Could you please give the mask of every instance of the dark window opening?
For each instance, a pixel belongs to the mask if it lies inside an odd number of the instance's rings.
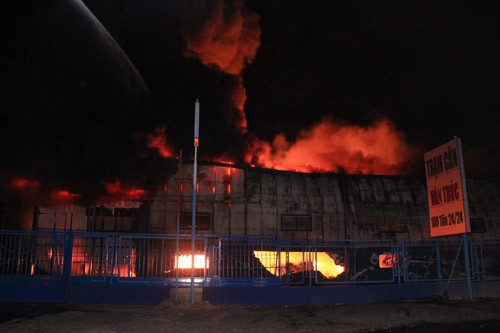
[[[312,219],[311,215],[286,215],[282,214],[281,217],[281,231],[312,231]]]
[[[197,213],[196,216],[196,230],[211,230],[210,215],[211,214],[205,213]],[[192,222],[192,213],[181,213],[180,220],[180,226],[179,224],[180,229],[187,230],[191,230]]]
[[[86,207],[86,216],[90,217],[95,216],[101,217],[102,216],[115,216],[132,217],[136,217],[140,215],[140,208],[110,208],[103,206],[97,207]]]

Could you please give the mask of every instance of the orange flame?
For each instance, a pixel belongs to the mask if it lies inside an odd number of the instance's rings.
[[[292,143],[287,141],[283,134],[277,135],[272,144],[260,140],[253,143],[244,159],[247,164],[256,164],[268,168],[304,172],[344,172],[354,174],[383,174],[392,175],[404,173],[408,167],[409,162],[414,161],[417,151],[406,143],[404,134],[396,130],[390,121],[382,120],[369,127],[336,124],[330,119],[326,119],[307,130],[302,130],[296,142]]]
[[[380,121],[369,127],[336,124],[327,119],[306,130],[301,132],[296,142],[288,142],[284,135],[277,135],[272,144],[258,139],[251,143],[245,158],[245,163],[274,169],[307,172],[338,172],[368,174],[399,174],[406,173],[416,157],[416,152],[406,144],[403,134],[395,130],[393,125],[387,120]],[[231,118],[240,136],[248,133],[246,116],[244,110],[246,99],[246,92],[241,74],[245,64],[252,63],[260,46],[261,29],[259,25],[259,16],[255,13],[243,9],[243,1],[234,2],[229,8],[224,1],[216,1],[210,6],[201,7],[198,12],[203,12],[204,23],[197,29],[181,29],[186,39],[185,56],[196,58],[204,65],[216,68],[223,72],[234,75],[238,80],[231,94],[231,102],[235,113]]]
[[[154,133],[146,135],[146,143],[148,147],[153,149],[157,149],[160,155],[166,158],[170,157],[174,157],[173,148],[167,143],[166,136],[166,127],[161,127],[156,129]]]
[[[309,268],[312,268],[322,273],[327,278],[334,278],[344,272],[344,267],[336,264],[334,259],[327,252],[299,252],[291,251],[287,253],[288,257],[288,263],[287,260],[287,256],[282,253],[280,254],[274,251],[254,251],[254,254],[264,267],[272,274],[279,276],[289,273],[297,273]],[[287,263],[288,265],[288,273],[287,270]]]
[[[37,202],[37,204],[42,204],[51,206],[70,205],[75,203],[80,198],[80,194],[72,193],[67,190],[51,190],[47,192],[47,189],[44,190],[41,182],[23,177],[15,177],[10,180],[10,186],[21,194],[26,199],[32,200]]]
[[[142,189],[130,188],[123,187],[120,181],[116,181],[114,182],[110,182],[105,185],[106,189],[109,194],[130,200],[138,200],[142,198],[146,193],[146,191]]]

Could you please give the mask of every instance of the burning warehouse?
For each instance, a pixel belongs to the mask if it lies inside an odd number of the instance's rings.
[[[11,229],[42,229],[135,232],[158,234],[175,234],[178,214],[182,233],[187,233],[191,217],[192,169],[189,162],[176,170],[173,152],[191,147],[192,104],[196,95],[202,102],[201,130],[202,160],[230,160],[237,164],[201,163],[198,183],[197,234],[271,235],[292,239],[311,240],[321,238],[352,239],[422,239],[428,237],[425,185],[417,179],[405,176],[421,155],[404,135],[404,127],[383,116],[361,121],[347,117],[355,108],[349,102],[344,109],[325,101],[328,112],[305,120],[305,115],[314,112],[315,106],[301,104],[301,110],[270,113],[277,103],[256,96],[267,91],[254,90],[247,102],[246,77],[254,89],[271,85],[291,99],[293,94],[274,81],[256,82],[259,75],[266,72],[265,61],[254,63],[271,45],[261,26],[260,15],[243,1],[236,1],[232,7],[223,0],[202,8],[195,2],[182,5],[176,2],[128,1],[117,11],[96,1],[71,0],[38,5],[15,5],[14,15],[5,14],[10,24],[5,43],[12,52],[3,55],[7,65],[1,70],[8,83],[0,101],[5,114],[0,142],[4,156],[0,170],[2,228]],[[497,236],[496,184],[472,182],[468,184],[472,219],[484,235]],[[314,100],[316,88],[325,96],[337,91],[326,84],[309,90],[303,101]],[[301,130],[287,131],[285,125],[296,120],[282,115],[298,114]],[[268,132],[251,133],[252,129],[273,128]],[[469,161],[480,161],[471,149]],[[267,112],[263,122],[254,116]],[[33,220],[32,206],[39,206]],[[251,110],[248,121],[244,108]],[[66,28],[53,26],[54,20]],[[264,109],[260,103],[271,102]],[[272,169],[307,172],[276,171]]]
[[[420,178],[422,150],[458,133],[467,141],[466,168],[472,175],[496,180],[499,150],[493,144],[497,130],[486,131],[484,126],[497,124],[490,111],[498,98],[484,95],[489,82],[479,85],[469,76],[478,69],[477,78],[491,77],[492,66],[470,66],[471,56],[457,51],[472,49],[437,39],[441,35],[458,42],[465,36],[451,34],[456,25],[445,25],[452,8],[426,7],[423,12],[435,12],[440,21],[422,14],[416,25],[400,25],[401,17],[416,12],[401,5],[393,19],[373,6],[353,4],[351,10],[330,0],[328,8],[307,5],[311,15],[303,16],[302,4],[270,5],[268,1],[109,1],[55,0],[50,2],[12,1],[13,10],[4,10],[5,27],[2,75],[0,146],[3,156],[0,168],[0,275],[42,278],[56,286],[60,301],[95,288],[92,296],[114,295],[121,281],[173,286],[190,274],[185,267],[195,268],[198,285],[218,286],[227,277],[230,283],[262,284],[296,278],[322,283],[398,283],[420,281],[441,283],[450,276],[464,280],[466,260],[456,259],[459,246],[453,236],[431,239],[426,186]],[[498,182],[467,179],[468,202],[471,227],[473,274],[477,281],[498,279],[498,242],[486,242],[500,237],[500,187]],[[193,186],[192,127],[192,102],[199,98],[202,104],[199,166]],[[477,30],[475,11],[467,11],[470,22],[460,19],[475,40],[491,43],[490,29]],[[407,283],[416,300],[435,296],[434,284],[425,295]],[[334,303],[338,288],[316,292]],[[192,220],[195,224],[195,254],[189,251]],[[174,158],[177,151],[188,151],[186,162]],[[2,283],[1,296],[9,295],[12,284]],[[162,301],[166,291],[158,288],[152,299]],[[462,45],[482,48],[471,39]],[[84,291],[72,281],[86,281]],[[128,298],[131,290],[121,284],[122,291]],[[498,59],[494,53],[476,59]],[[387,287],[389,297],[400,293]],[[385,22],[381,26],[358,22]],[[380,36],[387,36],[388,43],[380,43]],[[471,117],[471,104],[478,116]]]
[[[318,239],[383,239],[397,241],[416,241],[430,238],[429,228],[426,185],[416,178],[399,176],[352,175],[329,173],[303,173],[257,168],[214,162],[200,162],[198,172],[196,215],[196,235],[254,235],[278,237],[282,239],[307,241],[311,242]],[[164,188],[153,196],[143,201],[122,201],[97,207],[78,208],[71,206],[56,209],[38,208],[35,214],[34,229],[45,229],[166,234],[176,234],[178,220],[180,234],[190,234],[192,217],[192,162],[181,165],[176,174],[168,178]],[[474,238],[498,237],[500,230],[497,206],[500,199],[498,185],[492,182],[468,180],[467,185],[471,218],[472,234]]]
[[[219,279],[240,279],[257,278],[260,283],[276,278],[293,283],[304,283],[309,278],[317,283],[388,282],[401,277],[394,267],[396,258],[407,256],[413,258],[400,263],[407,266],[404,279],[424,279],[445,276],[428,268],[436,266],[434,245],[428,246],[430,238],[426,187],[417,178],[398,176],[353,175],[330,173],[304,173],[257,168],[224,163],[203,161],[199,163],[196,192],[196,247],[193,266],[198,279],[208,276]],[[121,278],[159,277],[186,279],[190,274],[191,261],[190,240],[192,217],[193,181],[193,163],[179,163],[178,171],[169,178],[164,187],[153,196],[140,201],[118,201],[99,206],[85,207],[36,208],[33,227],[37,232],[56,231],[72,231],[72,276],[117,276]],[[498,184],[491,182],[467,180],[471,220],[471,240],[478,241],[497,238],[499,230],[497,208],[499,200]],[[440,248],[441,269],[449,271],[458,247],[454,246]],[[398,244],[420,244],[424,251],[416,247],[410,255],[397,249]],[[51,257],[54,250],[49,248],[44,256]],[[358,247],[337,244],[363,244]],[[105,263],[115,257],[116,264]],[[493,262],[484,264],[493,267]]]

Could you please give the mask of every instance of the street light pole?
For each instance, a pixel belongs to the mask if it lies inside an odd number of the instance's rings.
[[[190,304],[193,305],[194,303],[194,277],[195,255],[195,238],[196,216],[196,198],[197,176],[197,150],[199,142],[199,103],[197,98],[195,105],[195,109],[194,132],[194,152],[193,175],[193,184],[192,207],[191,236],[191,273],[190,296]]]
[[[179,165],[178,188],[177,212],[176,217],[176,250],[175,269],[176,273],[175,278],[175,302],[178,303],[178,292],[179,270],[179,248],[180,226],[181,202],[182,193],[183,179],[182,151],[180,149],[179,158]]]

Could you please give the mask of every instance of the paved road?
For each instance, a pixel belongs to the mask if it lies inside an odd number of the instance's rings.
[[[475,300],[438,300],[431,302],[412,302],[354,305],[291,307],[218,307],[202,302],[189,306],[182,304],[165,303],[155,306],[76,306],[60,305],[54,306],[40,305],[0,304],[0,309],[4,317],[0,325],[0,332],[139,332],[313,332],[451,332],[500,332],[500,299],[477,299]]]

